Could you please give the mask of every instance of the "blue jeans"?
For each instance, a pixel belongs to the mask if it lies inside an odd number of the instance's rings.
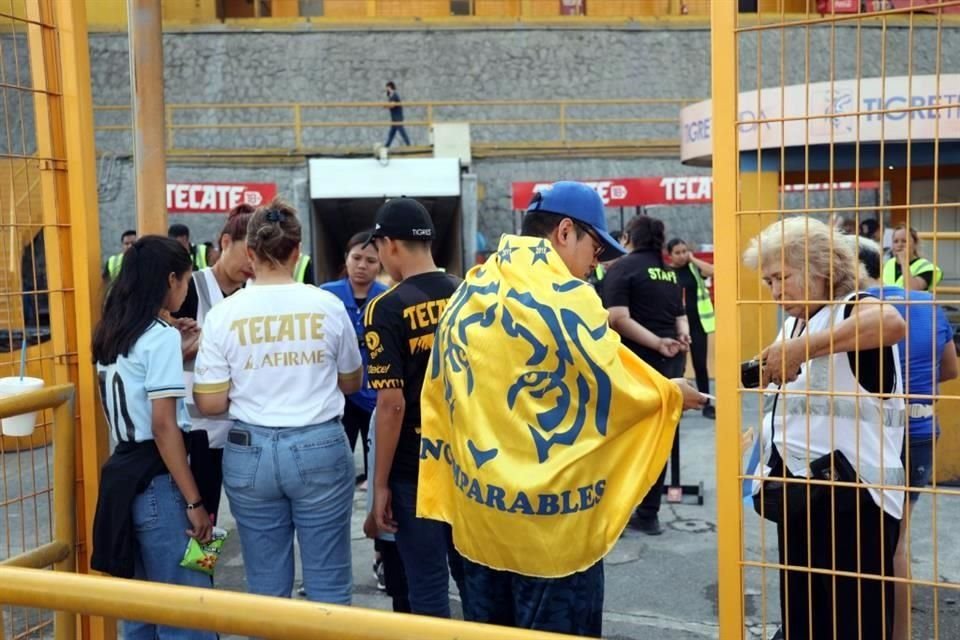
[[[224,450],[224,485],[240,538],[248,588],[251,593],[281,597],[291,597],[294,578],[294,531],[300,544],[304,585],[308,600],[347,605],[351,603],[352,579],[350,532],[354,484],[354,467],[346,436],[339,419],[324,424],[293,428],[270,428],[239,423],[230,431],[250,433],[250,445],[240,445],[228,441]]]
[[[411,143],[404,126],[401,122],[400,124],[393,124],[390,128],[385,146],[389,148],[392,144],[397,134],[399,134],[406,145],[409,146]]]
[[[450,618],[449,580],[452,573],[463,597],[463,576],[462,559],[453,547],[450,526],[443,522],[416,517],[417,484],[410,482],[391,481],[390,485],[392,496],[392,512],[397,525],[396,542],[407,578],[408,594],[411,613],[446,618]]]
[[[135,579],[186,586],[210,588],[212,584],[209,575],[179,566],[190,538],[184,531],[192,527],[186,515],[186,503],[169,473],[154,478],[143,493],[139,494],[133,502],[132,517],[138,547],[135,563]],[[124,640],[215,640],[218,636],[214,632],[180,628],[130,621],[124,621],[122,627]]]
[[[604,573],[602,560],[582,572],[559,578],[537,578],[492,569],[472,562],[465,558],[463,562],[465,575],[464,619],[468,621],[581,636],[601,637],[604,594]]]

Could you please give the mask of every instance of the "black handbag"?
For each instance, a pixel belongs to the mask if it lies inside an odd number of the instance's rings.
[[[784,482],[776,478],[797,478],[785,466],[775,446],[771,453],[771,472],[762,485],[761,491],[753,495],[753,505],[756,512],[764,518],[778,524],[782,523],[785,513],[789,521],[798,517],[805,517],[808,512],[815,511],[815,506],[830,499],[832,486],[799,482]],[[859,480],[856,471],[844,454],[838,449],[810,462],[810,479],[838,482],[855,483]]]

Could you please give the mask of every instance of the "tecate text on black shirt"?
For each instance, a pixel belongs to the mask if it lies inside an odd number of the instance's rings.
[[[373,390],[402,389],[405,402],[405,410],[401,433],[392,466],[391,479],[417,482],[420,447],[420,395],[438,323],[447,303],[461,281],[454,276],[438,271],[421,274],[408,278],[369,303],[365,318],[365,340],[370,355],[367,371],[369,384]]]

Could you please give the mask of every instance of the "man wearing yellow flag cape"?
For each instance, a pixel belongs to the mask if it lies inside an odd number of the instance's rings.
[[[700,407],[706,400],[683,380],[667,380],[629,351],[607,325],[607,312],[585,279],[599,260],[608,260],[626,252],[607,232],[603,203],[594,190],[577,182],[558,182],[535,196],[524,218],[522,236],[503,236],[498,251],[486,264],[471,270],[441,316],[421,397],[422,427],[418,515],[451,523],[455,546],[465,558],[464,615],[466,620],[600,637],[604,587],[602,559],[617,541],[635,507],[656,480],[667,459],[682,409]]]

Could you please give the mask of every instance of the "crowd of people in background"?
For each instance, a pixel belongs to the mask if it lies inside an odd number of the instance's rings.
[[[706,345],[716,326],[710,288],[713,268],[655,217],[637,215],[622,232],[609,233],[601,199],[588,185],[561,181],[534,196],[518,235],[503,235],[496,252],[461,279],[437,268],[432,253],[435,230],[429,212],[413,198],[391,199],[378,210],[374,227],[351,237],[344,248],[342,278],[316,286],[296,210],[279,198],[258,209],[242,204],[230,212],[215,243],[192,244],[188,227],[174,223],[166,237],[122,233],[122,251],[104,262],[105,310],[94,336],[94,357],[115,449],[104,467],[94,532],[93,567],[112,575],[211,588],[209,577],[179,565],[189,538],[210,541],[224,492],[236,522],[249,592],[290,598],[294,589],[294,539],[299,542],[306,599],[350,605],[353,590],[350,527],[355,486],[368,490],[365,533],[375,540],[375,567],[396,611],[449,618],[451,576],[458,587],[466,620],[600,637],[603,605],[603,558],[627,525],[654,536],[664,532],[658,516],[667,464],[682,411],[694,409],[713,419]],[[916,496],[889,487],[919,487],[930,481],[931,453],[938,433],[929,399],[905,406],[900,393],[934,395],[939,382],[959,374],[952,330],[928,291],[942,279],[942,270],[920,254],[920,236],[907,226],[894,229],[889,255],[872,239],[881,229],[867,221],[850,235],[810,218],[787,218],[762,231],[744,255],[745,265],[758,270],[786,317],[778,338],[758,355],[769,402],[749,470],[757,475],[746,491],[760,516],[776,523],[781,561],[804,571],[781,570],[781,611],[786,637],[822,637],[834,620],[842,637],[902,638],[904,590],[870,576],[910,576],[902,540]],[[213,638],[209,632],[126,622],[127,638]],[[787,477],[835,478],[861,486],[800,493]],[[859,578],[808,574],[807,559],[816,567],[861,573]],[[813,399],[789,393],[811,389],[848,394]],[[358,474],[352,458],[359,440],[365,468]],[[697,389],[683,379],[689,353]]]

